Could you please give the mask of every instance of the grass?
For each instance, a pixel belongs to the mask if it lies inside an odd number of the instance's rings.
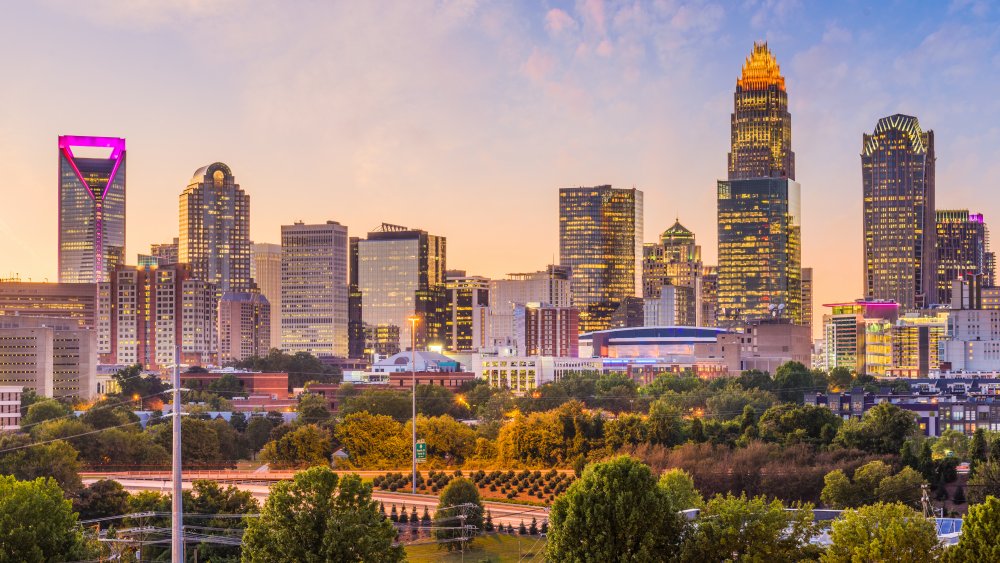
[[[487,534],[476,539],[471,546],[467,548],[464,554],[464,561],[478,563],[544,561],[545,538],[538,536],[519,536],[503,534]],[[406,547],[407,560],[414,563],[429,562],[438,562],[455,563],[463,561],[463,553],[456,551],[449,552],[434,542]]]

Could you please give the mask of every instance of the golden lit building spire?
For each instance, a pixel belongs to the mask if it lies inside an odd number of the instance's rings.
[[[771,86],[777,86],[781,91],[785,91],[785,81],[780,72],[780,68],[774,56],[768,48],[766,42],[760,43],[755,42],[752,52],[746,59],[742,69],[741,77],[737,81],[737,86],[745,90],[763,90]]]

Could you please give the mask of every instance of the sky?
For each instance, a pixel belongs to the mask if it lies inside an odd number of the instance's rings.
[[[0,207],[0,277],[56,280],[58,134],[119,136],[127,138],[127,260],[178,235],[178,197],[197,168],[216,161],[226,162],[251,198],[251,237],[258,242],[280,242],[280,224],[337,220],[359,236],[385,222],[423,229],[448,237],[448,267],[488,276],[540,269],[558,257],[558,188],[606,184],[645,191],[645,241],[652,241],[677,218],[697,235],[706,263],[716,262],[716,181],[725,177],[735,81],[754,41],[767,40],[786,78],[792,121],[792,142],[803,200],[803,264],[814,268],[817,319],[824,304],[862,296],[861,138],[883,116],[905,112],[936,133],[938,208],[970,208],[1000,229],[1000,7],[986,2],[811,2],[806,0],[490,2],[463,1],[325,2],[44,0],[9,4],[0,23],[0,171],[7,197]]]

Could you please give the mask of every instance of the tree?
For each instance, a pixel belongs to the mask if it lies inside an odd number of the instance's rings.
[[[633,445],[645,442],[647,441],[647,427],[643,418],[639,415],[631,413],[620,414],[616,419],[608,421],[604,426],[604,431],[605,443],[614,451],[625,445]]]
[[[1000,499],[989,495],[982,504],[970,506],[962,524],[961,534],[957,545],[947,550],[947,560],[956,562],[977,561],[1000,561],[1000,543],[996,542],[1000,534]]]
[[[310,393],[303,393],[299,398],[299,402],[297,407],[298,417],[297,421],[307,424],[318,424],[325,421],[331,417],[326,399],[322,396]]]
[[[411,400],[409,393],[391,389],[369,389],[355,396],[343,398],[339,412],[344,416],[363,412],[373,415],[383,415],[388,416],[398,421],[404,421],[412,417],[411,411],[412,407]]]
[[[898,502],[914,508],[919,508],[921,504],[922,487],[926,482],[921,474],[909,467],[904,467],[899,473],[882,479],[875,491],[875,498],[882,502]]]
[[[14,476],[0,476],[0,561],[29,562],[66,561],[88,559],[93,553],[83,537],[70,501],[65,499],[62,491],[55,480],[40,478],[30,481],[18,481]]]
[[[476,435],[475,431],[467,425],[457,421],[449,415],[444,415],[430,418],[418,415],[417,422],[417,430],[418,438],[424,439],[427,445],[427,456],[460,463],[473,454]],[[412,431],[409,421],[404,428],[404,433],[409,436]]]
[[[274,486],[258,518],[250,520],[243,538],[244,543],[242,556],[243,562],[298,561],[306,563],[332,562],[337,563],[372,561],[401,562],[406,558],[402,547],[393,545],[397,534],[393,524],[382,517],[378,510],[378,503],[371,499],[371,485],[365,485],[357,475],[339,476],[328,468],[315,467],[297,474],[292,481],[282,481]]]
[[[237,395],[244,395],[245,393],[243,385],[237,376],[230,373],[223,375],[208,385],[208,390],[216,394],[231,398]]]
[[[787,362],[776,369],[774,375],[774,392],[780,401],[802,404],[805,393],[823,392],[827,386],[825,375],[819,376],[799,362]]]
[[[52,477],[67,494],[73,494],[82,488],[82,483],[78,474],[80,470],[77,451],[67,442],[60,440],[48,443],[33,443],[30,437],[23,434],[0,434],[0,453],[0,468],[0,475],[10,475],[21,480],[31,480],[41,477]]]
[[[694,530],[683,546],[682,561],[795,561],[808,558],[816,550],[808,542],[817,531],[813,521],[812,505],[796,506],[797,510],[786,510],[780,501],[767,502],[764,497],[747,498],[745,494],[738,497],[729,494],[716,496],[708,502],[700,515]]]
[[[182,455],[185,466],[228,465],[232,461],[223,459],[219,436],[211,422],[187,416],[182,418]],[[154,429],[156,442],[162,446],[165,450],[170,451],[172,440],[172,425],[160,425]]]
[[[883,401],[866,412],[860,420],[854,419],[846,421],[840,428],[833,442],[844,447],[861,449],[873,454],[898,454],[907,439],[916,434],[918,428],[914,413]]]
[[[390,468],[406,466],[410,460],[411,450],[410,437],[405,434],[403,425],[386,415],[373,415],[366,412],[348,414],[337,427],[334,435],[347,451],[351,461],[356,467],[371,468],[375,467]]]
[[[838,392],[846,390],[850,388],[854,379],[853,375],[849,369],[841,365],[830,370],[828,375],[829,383],[829,390],[832,392]]]
[[[230,417],[229,423],[233,428],[233,429],[242,434],[246,431],[248,423],[245,414],[242,412],[238,411],[232,413]]]
[[[760,437],[764,440],[787,444],[802,442],[817,445],[825,445],[830,437],[824,435],[824,427],[838,428],[842,422],[841,418],[826,407],[814,405],[797,405],[789,403],[783,403],[770,408],[762,415],[758,424]]]
[[[444,541],[444,546],[449,550],[458,549],[469,544],[479,532],[484,530],[484,510],[479,493],[478,487],[469,479],[460,477],[450,481],[441,492],[437,509],[434,518],[436,528],[434,532],[435,538],[439,541]],[[464,540],[455,541],[457,538],[468,538]]]
[[[73,508],[83,520],[95,519],[124,514],[128,514],[128,506],[129,494],[119,482],[108,479],[102,479],[91,484],[84,488],[73,502]],[[114,521],[101,522],[102,528],[116,523]]]
[[[429,417],[443,416],[454,411],[456,406],[454,394],[445,387],[438,385],[432,385],[418,384],[416,387],[416,405],[418,414],[422,414]]]
[[[935,457],[956,457],[960,460],[964,460],[968,457],[969,449],[969,438],[962,432],[951,429],[947,429],[942,432],[940,437],[933,441],[932,447],[932,451]]]
[[[48,420],[60,418],[65,416],[70,413],[67,408],[61,403],[54,399],[42,399],[30,405],[21,421],[21,427],[27,428]]]
[[[667,494],[674,509],[680,511],[695,508],[700,508],[705,504],[702,496],[696,488],[692,477],[685,470],[678,468],[674,468],[666,471],[661,475],[658,484]]]
[[[822,501],[831,508],[849,508],[869,504],[875,501],[890,502],[899,502],[915,507],[919,506],[921,494],[921,486],[926,483],[922,475],[910,467],[905,467],[898,473],[894,475],[890,466],[881,461],[873,461],[856,469],[852,481],[847,479],[843,471],[839,469],[829,472],[824,479],[825,485],[821,494]]]
[[[968,456],[972,465],[974,466],[980,463],[987,461],[988,447],[984,428],[977,428],[974,432],[969,448]]]
[[[936,560],[940,552],[935,524],[913,509],[901,504],[877,503],[845,511],[840,518],[833,521],[830,535],[831,543],[821,560],[827,563],[835,563],[859,561],[903,561],[915,563],[931,562]]]
[[[120,370],[113,375],[113,379],[117,383],[120,390],[118,395],[129,400],[137,395],[145,400],[152,399],[156,395],[163,393],[167,388],[163,381],[156,375],[142,375],[142,365],[136,364]]]
[[[657,400],[650,405],[647,422],[648,438],[651,443],[667,446],[672,446],[682,443],[684,438],[682,414],[679,409],[663,400]]]
[[[261,416],[252,416],[247,426],[245,435],[248,445],[252,452],[257,453],[267,443],[270,433],[274,426],[268,418]]]
[[[977,466],[968,482],[968,500],[973,504],[985,502],[987,498],[991,496],[1000,498],[1000,462],[990,461]]]
[[[80,420],[95,429],[103,429],[122,426],[126,424],[139,422],[139,418],[126,407],[119,405],[111,400],[97,402],[81,415]]]
[[[304,387],[306,383],[312,381],[322,383],[338,383],[341,378],[340,368],[326,365],[316,357],[306,352],[298,352],[294,354],[288,354],[280,350],[272,348],[266,356],[255,356],[234,364],[236,367],[258,371],[271,372],[287,372],[289,390],[299,387]]]
[[[649,467],[628,456],[621,456],[608,461],[592,464],[585,469],[582,477],[574,482],[564,494],[556,498],[552,506],[546,556],[550,561],[654,561],[668,559],[677,555],[684,525],[665,490],[659,486]]]
[[[332,439],[328,431],[314,424],[309,424],[300,427],[286,434],[276,441],[268,442],[260,453],[260,459],[277,469],[292,468],[299,468],[320,465],[328,466],[333,452],[332,447]]]
[[[245,530],[249,518],[236,518],[215,515],[255,514],[259,512],[259,504],[251,492],[241,490],[231,485],[224,487],[212,480],[198,480],[193,483],[192,491],[184,491],[185,525],[200,526],[233,532],[222,532],[226,535],[240,533]],[[197,546],[199,560],[214,561],[234,561],[240,556],[240,547],[203,542]]]

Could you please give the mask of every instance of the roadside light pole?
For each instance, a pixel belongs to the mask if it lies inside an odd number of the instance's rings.
[[[182,563],[184,559],[184,550],[182,520],[183,516],[182,483],[181,448],[180,381],[180,373],[181,347],[177,345],[172,382],[173,386],[172,395],[172,413],[173,417],[172,424],[172,521],[171,550],[173,563]]]
[[[416,481],[417,477],[416,438],[416,386],[415,363],[416,328],[419,321],[419,317],[415,315],[408,317],[411,325],[411,395],[412,417],[411,428],[412,426],[412,493],[416,495],[417,489],[417,485]]]

